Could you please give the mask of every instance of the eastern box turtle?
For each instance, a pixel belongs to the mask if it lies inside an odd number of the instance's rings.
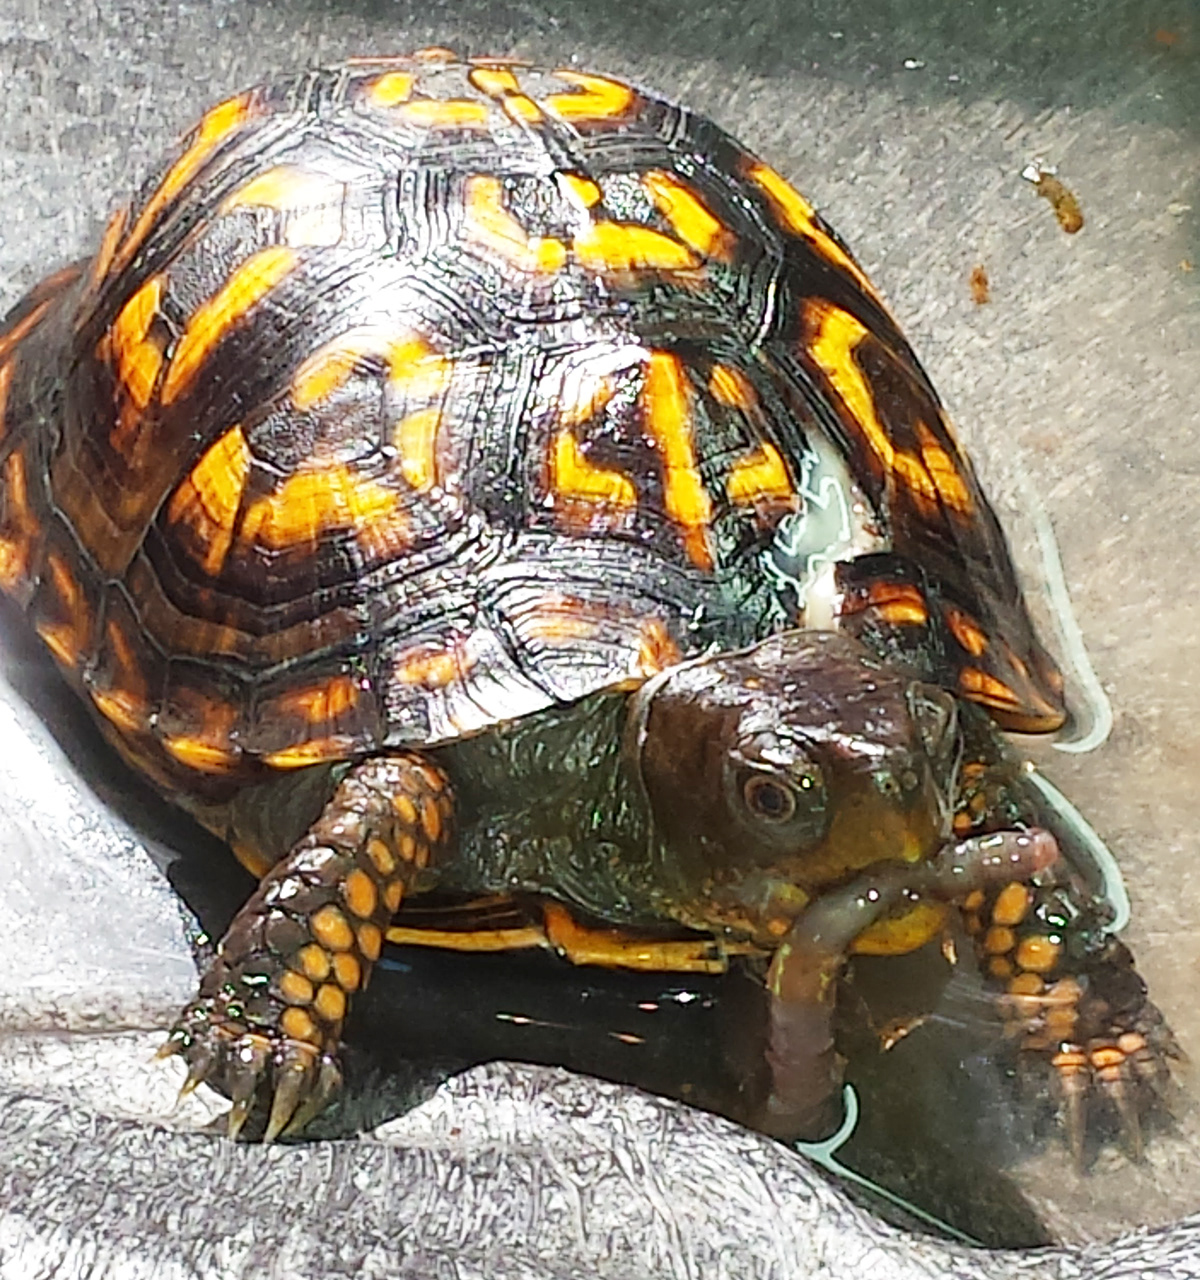
[[[261,1101],[267,1139],[301,1126],[337,1087],[339,1032],[403,899],[433,888],[538,903],[534,934],[576,962],[715,971],[743,954],[769,985],[771,1086],[755,1122],[785,1137],[821,1131],[839,1091],[830,1020],[838,971],[850,952],[903,953],[938,937],[960,912],[1015,1040],[1056,1067],[1079,1151],[1085,1098],[1100,1083],[1136,1139],[1138,1116],[1162,1084],[1172,1040],[1059,837],[1045,830],[1020,768],[995,728],[1051,732],[1063,722],[1062,680],[1031,628],[1003,534],[926,376],[876,291],[839,239],[788,182],[706,119],[611,78],[427,51],[408,58],[364,59],[256,87],[212,108],[132,203],[116,210],[93,261],[52,275],[9,315],[0,342],[0,586],[18,602],[123,757],[262,876],[165,1046],[232,1097],[231,1134]],[[498,929],[473,944],[518,946],[530,931]]]

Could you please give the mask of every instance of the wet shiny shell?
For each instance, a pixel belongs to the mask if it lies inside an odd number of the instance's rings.
[[[869,280],[801,194],[707,119],[607,77],[487,62],[461,63],[436,52],[304,74],[243,93],[210,110],[134,202],[114,213],[93,263],[52,277],[9,317],[0,352],[5,409],[0,451],[0,587],[28,605],[39,632],[129,756],[173,791],[373,752],[386,745],[439,743],[604,689],[625,689],[709,645],[729,650],[801,624],[911,631],[948,686],[1026,727],[1046,727],[1058,713],[1056,675],[1032,636],[1002,535],[930,384]]]

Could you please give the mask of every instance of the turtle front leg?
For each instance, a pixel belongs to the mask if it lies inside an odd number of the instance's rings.
[[[944,847],[932,861],[913,865],[889,862],[868,869],[844,886],[825,892],[800,915],[775,952],[766,978],[770,1004],[767,1058],[771,1073],[771,1090],[754,1124],[774,1136],[790,1140],[822,1138],[836,1126],[837,1095],[842,1081],[842,1063],[834,1048],[833,1025],[838,976],[856,938],[887,914],[909,909],[924,897],[947,902],[996,883],[1029,878],[1058,859],[1058,844],[1048,832],[1035,829],[977,836]]]
[[[959,834],[1022,820],[1053,830],[1062,854],[1053,874],[1028,884],[1019,878],[972,891],[961,902],[965,930],[973,939],[981,972],[994,993],[1007,1034],[1018,1047],[1021,1077],[1039,1093],[1048,1079],[1059,1102],[1059,1121],[1077,1168],[1085,1168],[1089,1136],[1096,1126],[1088,1114],[1096,1102],[1115,1111],[1129,1156],[1138,1160],[1143,1150],[1142,1119],[1166,1103],[1172,1080],[1171,1064],[1183,1056],[1171,1030],[1152,1000],[1127,948],[1111,934],[1112,911],[1097,880],[1094,851],[1100,840],[1057,794],[1009,751],[985,722],[966,719],[967,741],[954,827]]]
[[[161,1052],[182,1055],[189,1064],[185,1092],[206,1081],[228,1093],[232,1100],[227,1129],[233,1138],[241,1131],[257,1095],[270,1095],[270,1110],[263,1141],[272,1141],[284,1130],[298,1130],[325,1105],[342,1081],[337,1052],[350,996],[364,987],[381,950],[386,927],[419,870],[437,861],[449,841],[454,807],[446,775],[417,753],[397,753],[364,760],[349,771],[312,827],[265,877],[230,925],[192,1003],[185,1008]]]
[[[1070,876],[1045,884],[1012,883],[970,893],[962,907],[966,931],[974,940],[980,965],[995,994],[1007,1035],[1019,1046],[1023,1079],[1036,1084],[1049,1075],[1056,1084],[1062,1126],[1076,1167],[1084,1169],[1090,1128],[1089,1111],[1094,1101],[1107,1101],[1116,1112],[1129,1156],[1136,1160],[1143,1154],[1142,1118],[1166,1098],[1171,1081],[1170,1063],[1183,1057],[1171,1030],[1152,1000],[1127,948],[1107,931],[1107,911]]]

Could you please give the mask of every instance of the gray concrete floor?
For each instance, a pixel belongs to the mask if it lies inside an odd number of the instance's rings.
[[[1057,532],[1068,586],[1092,660],[1116,713],[1112,736],[1099,751],[1079,757],[1039,749],[1048,771],[1117,851],[1134,901],[1128,940],[1187,1051],[1200,1058],[1200,876],[1194,870],[1200,770],[1200,242],[1200,12],[1190,0],[1088,0],[1060,4],[798,0],[750,0],[742,6],[656,2],[613,6],[549,0],[417,4],[387,0],[192,0],[0,0],[0,303],[9,304],[44,272],[92,247],[107,210],[205,104],[279,69],[437,43],[558,63],[571,59],[648,84],[713,116],[797,183],[840,230],[891,302],[1011,520],[1021,555],[1038,574],[1020,476],[1031,480]],[[1050,1156],[1025,1172],[1063,1234],[1107,1234],[1128,1221],[1162,1222],[1200,1205],[1196,1115],[1183,1106],[1180,1133],[1163,1137],[1139,1169],[1113,1155],[1082,1185]],[[1054,165],[1081,201],[1087,226],[1068,237],[1020,173],[1035,157]],[[978,263],[991,277],[991,302],[975,305],[967,279]]]

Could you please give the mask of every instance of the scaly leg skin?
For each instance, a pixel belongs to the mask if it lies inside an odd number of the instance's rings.
[[[1163,1102],[1171,1079],[1170,1060],[1183,1057],[1172,1033],[1154,1004],[1126,946],[1105,932],[1106,914],[1078,883],[1067,878],[1055,884],[1030,886],[1016,882],[969,894],[964,906],[964,921],[988,981],[995,988],[1006,1032],[1020,1046],[1023,1078],[1038,1081],[1049,1071],[1056,1081],[1062,1127],[1077,1168],[1085,1168],[1089,1109],[1095,1097],[1107,1100],[1117,1114],[1128,1154],[1135,1160],[1142,1156],[1142,1118],[1152,1107]]]
[[[300,1128],[326,1104],[341,1082],[338,1047],[349,998],[364,986],[379,955],[387,925],[418,872],[439,857],[449,841],[453,809],[449,784],[441,771],[417,754],[400,753],[368,759],[349,770],[313,827],[267,875],[233,921],[201,983],[198,996],[183,1012],[160,1053],[180,1053],[189,1065],[185,1093],[204,1080],[227,1092],[234,1103],[228,1117],[229,1136],[238,1136],[258,1095],[271,1098],[264,1142]]]
[[[1136,1160],[1142,1155],[1142,1118],[1163,1101],[1171,1079],[1170,1062],[1183,1056],[1168,1026],[1152,1001],[1126,947],[1107,931],[1112,912],[1081,869],[1093,861],[1082,842],[1086,838],[1042,798],[1019,763],[989,727],[967,721],[967,757],[962,769],[956,833],[978,832],[993,822],[1033,821],[1054,831],[1063,854],[1052,875],[1029,885],[1018,878],[972,891],[962,903],[965,929],[973,939],[984,977],[997,993],[998,1007],[1009,1036],[1020,1045],[1022,1077],[1038,1083],[1053,1076],[1059,1100],[1061,1123],[1077,1168],[1085,1166],[1089,1107],[1096,1098],[1105,1099],[1117,1114],[1128,1153]]]
[[[1035,829],[988,834],[948,845],[931,861],[914,865],[887,863],[868,869],[845,886],[823,894],[802,913],[776,951],[768,971],[769,1025],[767,1057],[771,1072],[771,1090],[755,1125],[776,1137],[818,1139],[833,1131],[842,1078],[842,1064],[835,1051],[832,1026],[838,977],[855,937],[894,909],[911,906],[924,897],[951,901],[997,881],[1026,880],[1053,863],[1058,856],[1057,843],[1048,833]]]

